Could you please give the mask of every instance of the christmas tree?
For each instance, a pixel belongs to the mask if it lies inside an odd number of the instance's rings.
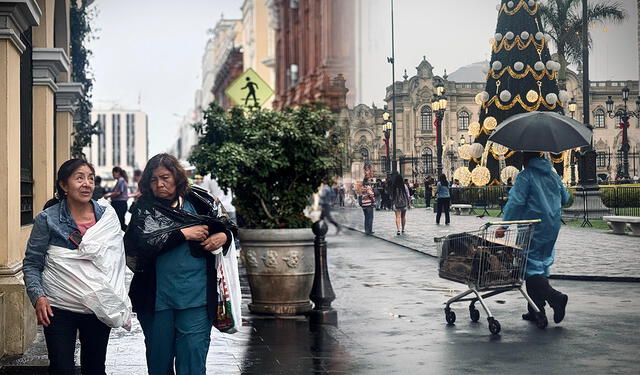
[[[470,160],[470,168],[459,168],[456,172],[458,180],[480,186],[505,182],[510,177],[514,177],[520,169],[522,164],[521,153],[508,149],[503,146],[487,141],[490,134],[502,121],[515,114],[534,111],[562,111],[562,107],[570,98],[566,91],[559,92],[556,77],[561,65],[552,59],[548,48],[549,36],[544,34],[539,12],[540,5],[538,0],[502,0],[498,7],[498,20],[495,34],[491,41],[492,47],[491,61],[487,69],[487,81],[485,91],[478,93],[475,99],[477,104],[481,105],[481,112],[478,121],[469,125],[469,134],[475,138],[475,144],[460,148],[460,157]],[[562,164],[562,156],[553,160]]]

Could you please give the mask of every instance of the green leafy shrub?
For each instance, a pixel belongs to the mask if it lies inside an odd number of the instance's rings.
[[[311,226],[311,221],[302,214],[312,195],[323,180],[328,180],[335,167],[333,152],[336,148],[336,137],[330,136],[336,127],[333,114],[317,105],[304,105],[300,108],[277,111],[261,109],[245,111],[237,107],[227,112],[213,102],[205,112],[203,122],[193,125],[201,137],[189,160],[203,173],[211,173],[223,189],[230,188],[234,194],[234,206],[248,228],[302,228]]]

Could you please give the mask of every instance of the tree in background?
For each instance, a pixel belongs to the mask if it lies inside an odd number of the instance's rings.
[[[70,32],[71,76],[73,81],[83,85],[83,95],[78,102],[78,108],[74,117],[74,123],[73,142],[71,150],[72,157],[84,158],[83,148],[91,143],[91,136],[99,133],[98,126],[98,122],[94,123],[91,122],[93,77],[90,74],[89,58],[92,54],[90,50],[86,48],[85,43],[91,38],[92,30],[89,22],[93,18],[94,14],[87,9],[86,2],[82,1],[71,1],[70,10]]]
[[[565,81],[567,65],[572,64],[581,65],[582,59],[582,0],[546,0],[540,7],[540,14],[544,29],[550,36],[557,48],[558,59],[561,65],[558,78],[561,83]],[[588,5],[588,20],[589,24],[598,23],[604,24],[608,22],[619,23],[625,19],[626,13],[618,1],[599,1]],[[591,48],[592,42],[591,36],[589,34],[589,48]]]
[[[521,154],[500,145],[487,141],[490,134],[502,121],[515,114],[534,111],[561,111],[563,103],[569,100],[568,92],[559,92],[556,78],[561,64],[552,60],[548,46],[550,36],[544,34],[540,18],[540,2],[536,0],[502,0],[499,6],[497,25],[492,44],[492,56],[488,70],[485,91],[477,94],[475,100],[481,107],[480,120],[469,125],[469,134],[475,138],[475,143],[460,148],[460,157],[471,160],[470,165],[471,172],[464,167],[458,169],[454,177],[462,182],[471,182],[477,186],[505,183],[509,177],[514,177],[522,166]],[[555,162],[562,162],[556,158]]]

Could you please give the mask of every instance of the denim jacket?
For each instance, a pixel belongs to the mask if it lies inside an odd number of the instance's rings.
[[[42,274],[49,245],[53,245],[71,249],[78,248],[75,244],[69,240],[70,234],[78,230],[77,226],[70,213],[65,199],[63,201],[48,208],[42,211],[35,217],[33,227],[27,244],[23,267],[24,279],[27,293],[34,307],[38,298],[45,295],[42,284]],[[106,208],[101,206],[95,201],[91,200],[93,207],[96,221],[100,220]]]

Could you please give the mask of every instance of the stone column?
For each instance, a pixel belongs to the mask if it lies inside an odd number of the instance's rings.
[[[69,71],[69,59],[62,48],[33,48],[33,161],[33,174],[34,178],[33,191],[33,199],[34,211],[40,210],[47,201],[53,197],[55,176],[54,163],[54,136],[55,94],[59,87],[55,80],[58,74]]]
[[[59,83],[55,98],[56,112],[55,147],[56,153],[55,157],[57,170],[63,162],[71,158],[70,152],[73,141],[72,137],[74,116],[77,109],[77,103],[83,94],[83,88],[82,84],[73,82],[67,83]]]
[[[35,315],[25,292],[21,269],[25,240],[31,227],[20,227],[20,83],[20,58],[26,47],[19,37],[27,29],[38,24],[42,13],[35,0],[25,0],[20,2],[0,2],[0,188],[0,356],[22,353],[32,342],[36,334]]]

